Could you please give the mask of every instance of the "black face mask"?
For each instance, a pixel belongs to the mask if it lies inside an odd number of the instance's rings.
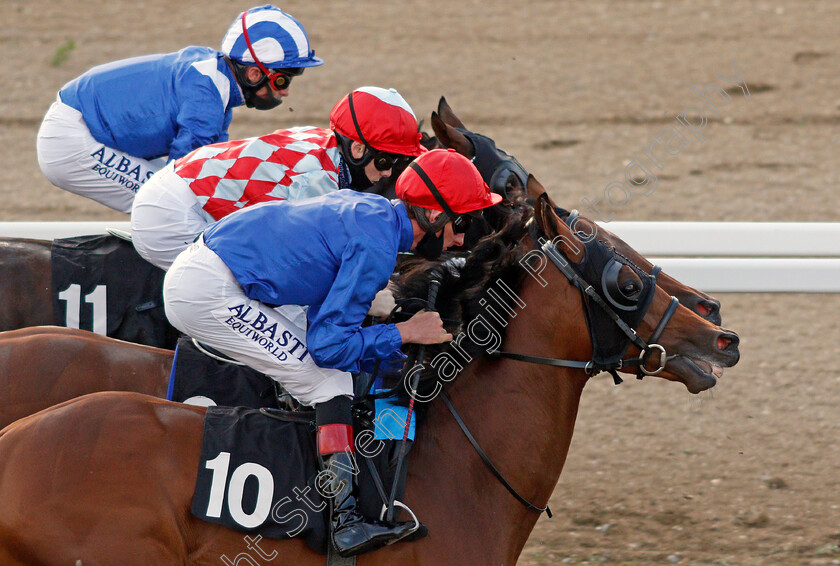
[[[359,166],[351,162],[345,160],[346,163],[350,172],[351,179],[350,184],[353,189],[362,192],[367,191],[373,184],[368,178],[365,172],[365,166]]]
[[[244,100],[247,107],[262,110],[270,110],[282,104],[282,100],[277,100],[272,94],[271,88],[267,83],[267,77],[263,74],[262,78],[255,83],[250,83],[247,79],[246,75],[248,66],[231,61],[231,65],[233,69],[236,80],[242,91]],[[267,96],[258,96],[257,93],[263,86],[267,86]]]
[[[246,106],[250,108],[255,108],[259,110],[270,110],[282,104],[282,100],[279,100],[274,97],[270,88],[267,84],[267,77],[263,76],[261,80],[252,85],[244,81],[239,81],[241,86]],[[264,95],[258,95],[256,92],[266,86],[267,93]]]
[[[282,100],[278,100],[272,96],[270,90],[269,91],[267,96],[259,96],[255,93],[260,87],[252,89],[246,86],[243,90],[246,106],[251,108],[255,108],[259,110],[270,110],[282,104]]]
[[[439,258],[442,253],[444,241],[443,233],[439,236],[432,232],[427,231],[424,236],[417,245],[413,251],[428,260],[434,260]]]
[[[350,173],[350,185],[352,189],[362,192],[367,192],[373,184],[368,178],[365,172],[365,168],[371,159],[364,159],[367,154],[361,159],[353,159],[351,149],[353,140],[335,132],[339,151],[343,160],[347,167]]]

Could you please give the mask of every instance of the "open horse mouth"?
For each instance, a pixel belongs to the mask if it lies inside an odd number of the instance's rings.
[[[673,360],[669,361],[666,367],[668,372],[673,374],[681,382],[686,386],[690,393],[696,394],[715,386],[718,379],[724,374],[724,368],[713,364],[707,361],[681,356]]]

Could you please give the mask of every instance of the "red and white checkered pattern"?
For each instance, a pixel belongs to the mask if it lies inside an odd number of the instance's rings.
[[[277,131],[264,136],[220,143],[204,146],[175,161],[175,172],[186,181],[206,212],[217,220],[243,207],[271,200],[296,200],[321,195],[338,189],[340,154],[332,130],[310,127],[301,127]]]

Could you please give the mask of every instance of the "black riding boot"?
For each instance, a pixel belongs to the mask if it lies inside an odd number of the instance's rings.
[[[412,532],[413,523],[388,523],[367,519],[358,512],[357,507],[354,472],[358,472],[357,464],[353,458],[353,432],[349,398],[339,397],[316,406],[316,419],[318,427],[318,450],[323,470],[328,470],[326,486],[322,493],[330,502],[331,536],[333,544],[340,555],[347,557],[371,551],[404,538]]]
[[[410,534],[414,525],[410,522],[396,523],[388,523],[367,519],[358,513],[354,484],[353,464],[349,454],[342,452],[322,456],[322,462],[325,468],[330,470],[329,494],[334,495],[331,500],[331,535],[334,546],[341,556],[348,557],[372,551],[399,540]]]

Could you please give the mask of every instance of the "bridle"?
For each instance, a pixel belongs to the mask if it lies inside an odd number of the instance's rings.
[[[506,183],[511,175],[516,176],[523,187],[527,186],[528,173],[515,157],[498,148],[492,138],[461,128],[455,128],[471,142],[474,151],[473,162],[492,191],[508,198]]]
[[[622,358],[605,362],[596,361],[597,353],[593,350],[593,359],[588,361],[577,361],[543,357],[498,350],[487,353],[494,357],[504,357],[525,362],[547,365],[583,369],[590,377],[605,371],[612,375],[615,383],[619,384],[623,381],[618,375],[616,371],[628,366],[638,365],[637,378],[641,379],[646,375],[657,375],[663,371],[668,360],[676,357],[667,355],[665,348],[657,343],[679,304],[678,298],[672,296],[664,314],[647,341],[643,340],[604,299],[592,285],[585,281],[572,265],[561,253],[553,242],[542,240],[540,249],[569,281],[573,285],[579,289],[585,301],[590,300],[608,316],[628,339],[628,343],[635,344],[641,351],[639,357],[626,359]],[[658,368],[651,370],[647,369],[646,365],[650,357],[655,352],[659,353]],[[650,274],[651,284],[655,287],[657,275],[662,269],[655,265]],[[592,328],[591,317],[587,317],[591,335],[596,330]]]
[[[637,378],[641,379],[646,375],[657,375],[663,371],[667,362],[677,355],[668,356],[665,349],[658,341],[679,304],[678,299],[672,296],[665,312],[647,341],[643,340],[636,332],[608,302],[612,302],[620,310],[629,310],[609,298],[603,276],[606,271],[617,272],[606,267],[601,272],[602,292],[608,297],[606,301],[579,271],[582,267],[569,263],[553,242],[540,238],[538,242],[540,251],[547,256],[572,285],[580,290],[584,304],[589,311],[596,307],[611,320],[625,336],[627,344],[619,356],[610,356],[605,360],[598,360],[596,335],[591,314],[587,315],[587,322],[593,344],[593,358],[588,361],[580,361],[549,358],[498,350],[489,351],[488,355],[544,365],[582,369],[591,377],[605,370],[612,375],[616,384],[623,382],[616,370],[638,364]],[[549,507],[535,505],[522,496],[504,477],[480,446],[455,408],[445,391],[441,389],[442,400],[473,447],[494,476],[516,499],[528,509],[537,513],[546,513],[549,518],[553,515]],[[639,323],[649,307],[656,285],[656,278],[661,269],[655,265],[650,274],[645,274],[626,259],[624,264],[633,267],[648,285],[645,302],[636,307],[642,311],[638,317]],[[639,357],[626,359],[622,356],[631,342],[641,350]],[[649,371],[646,366],[648,359],[655,352],[659,353],[658,368]],[[591,246],[606,246],[594,240],[585,244],[587,251],[595,249]],[[621,256],[612,250],[613,259]]]

